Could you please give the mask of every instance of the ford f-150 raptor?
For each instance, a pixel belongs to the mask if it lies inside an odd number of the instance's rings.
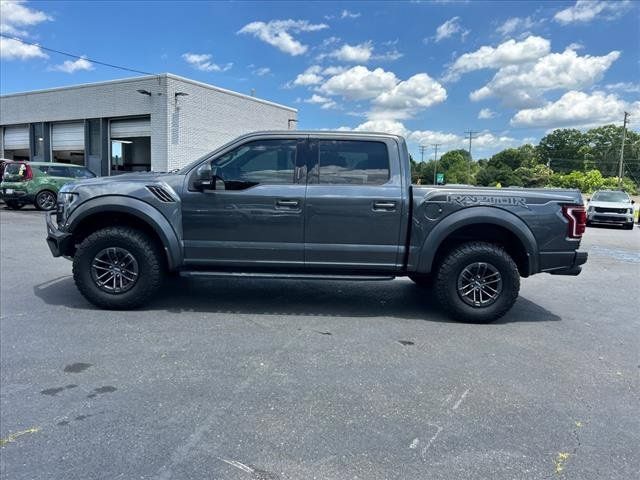
[[[559,275],[578,275],[588,255],[578,250],[587,219],[579,190],[489,188],[466,186],[417,186],[411,184],[409,153],[403,137],[380,133],[288,131],[254,133],[242,136],[181,169],[170,173],[137,173],[91,179],[63,186],[58,195],[57,210],[47,215],[47,241],[53,255],[73,259],[73,278],[81,293],[92,303],[102,308],[127,309],[144,305],[159,288],[164,276],[172,271],[185,276],[376,280],[405,276],[422,286],[433,284],[440,302],[453,318],[474,322],[489,322],[505,314],[518,298],[520,278],[543,272]]]

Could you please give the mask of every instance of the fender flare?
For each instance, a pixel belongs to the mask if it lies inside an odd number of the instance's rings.
[[[82,221],[95,214],[106,213],[125,213],[136,217],[151,227],[161,240],[167,259],[169,270],[173,270],[182,265],[183,259],[181,243],[174,229],[164,215],[150,204],[134,198],[115,195],[108,195],[90,199],[74,209],[67,220],[66,231],[73,232]]]
[[[428,235],[424,241],[420,251],[417,271],[426,273],[431,272],[437,250],[449,235],[462,227],[481,224],[490,224],[505,228],[516,236],[524,248],[528,262],[528,275],[538,272],[538,248],[536,239],[527,224],[517,216],[511,212],[493,207],[479,206],[465,208],[449,215],[442,219]]]

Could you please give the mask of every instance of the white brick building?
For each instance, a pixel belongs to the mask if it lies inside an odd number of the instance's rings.
[[[162,74],[0,96],[0,157],[38,161],[60,161],[86,165],[98,175],[107,175],[121,171],[136,171],[145,170],[164,171],[182,166],[242,134],[258,130],[284,130],[296,128],[297,110],[292,108],[170,74]]]

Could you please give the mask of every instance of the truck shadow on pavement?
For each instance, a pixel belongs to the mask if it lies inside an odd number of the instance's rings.
[[[407,280],[367,282],[258,280],[248,279],[221,279],[195,280],[180,278],[171,278],[155,298],[138,312],[165,311],[175,313],[191,312],[206,313],[287,315],[349,317],[385,317],[422,320],[448,323],[452,322],[439,306],[433,291],[419,287]],[[77,290],[71,276],[65,276],[34,286],[34,294],[48,304],[83,310],[96,308],[84,299]],[[529,322],[560,321],[560,317],[521,296],[509,313],[493,324],[504,324],[514,322]]]

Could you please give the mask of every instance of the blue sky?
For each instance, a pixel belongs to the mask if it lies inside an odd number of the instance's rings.
[[[299,128],[383,130],[406,135],[415,158],[419,158],[418,145],[442,144],[440,151],[466,147],[465,130],[479,131],[474,142],[474,158],[484,157],[509,146],[538,141],[548,130],[559,127],[585,128],[606,123],[621,123],[624,109],[632,113],[631,129],[640,127],[640,4],[629,1],[507,2],[423,1],[405,2],[78,2],[2,2],[0,25],[3,34],[54,49],[147,72],[170,72],[245,93],[255,89],[256,96],[299,108]],[[6,38],[1,38],[0,93],[7,93],[128,77],[135,74],[56,54]]]

